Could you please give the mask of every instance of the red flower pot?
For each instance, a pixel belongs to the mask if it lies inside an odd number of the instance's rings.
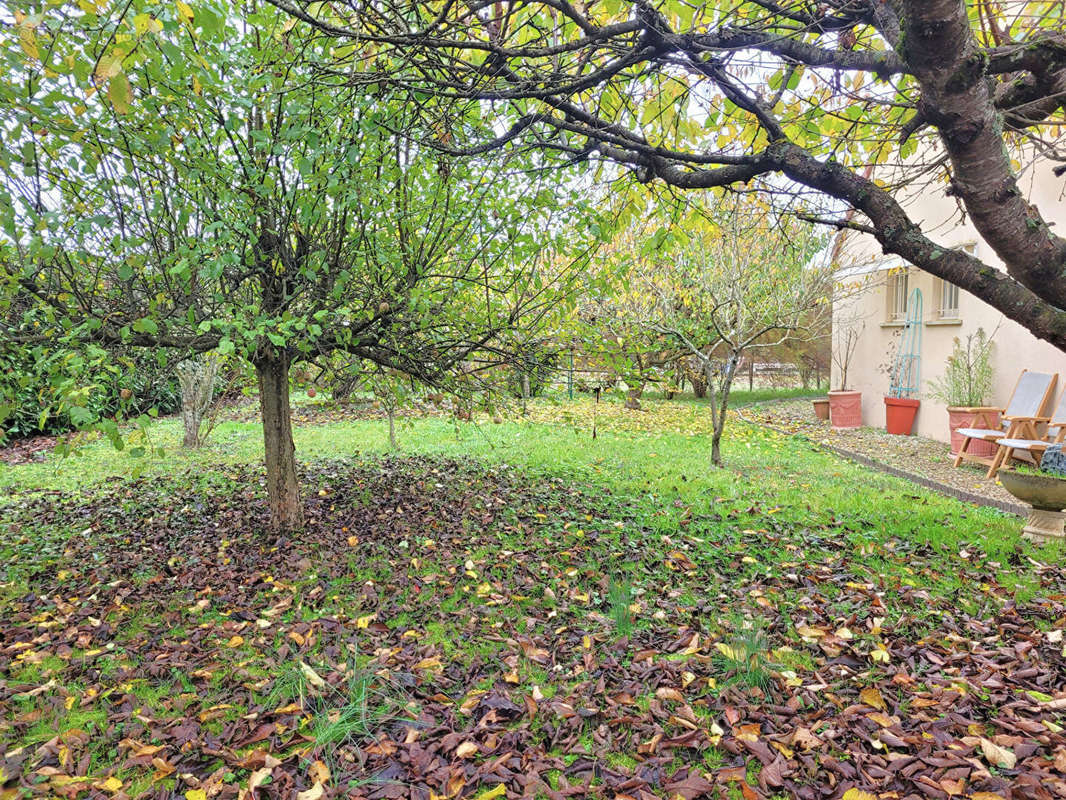
[[[960,428],[976,427],[992,429],[1000,429],[1000,412],[999,408],[975,407],[948,407],[951,450],[951,455],[957,455],[965,438],[956,431]],[[978,440],[972,440],[966,452],[979,456],[992,458],[997,454],[998,446],[993,442]]]
[[[861,392],[853,390],[837,390],[829,392],[830,421],[833,428],[841,429],[856,428],[862,426],[862,415]]]
[[[816,418],[820,420],[829,420],[830,416],[830,404],[828,398],[818,399],[812,401]]]
[[[898,435],[911,435],[915,419],[919,409],[920,401],[916,399],[885,396],[884,401],[886,408],[886,431],[891,434]]]

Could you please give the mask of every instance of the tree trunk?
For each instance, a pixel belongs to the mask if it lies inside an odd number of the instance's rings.
[[[638,383],[627,383],[627,394],[625,402],[625,408],[632,410],[640,410],[641,406],[640,401],[643,391],[644,385],[642,381]]]
[[[301,501],[295,463],[295,446],[293,441],[289,395],[289,356],[270,348],[268,352],[260,356],[255,363],[259,387],[262,419],[264,435],[268,501],[272,526],[279,530],[299,529],[304,523],[303,507]]]
[[[204,419],[212,404],[216,379],[220,363],[217,357],[210,355],[180,361],[176,368],[176,372],[181,390],[182,408],[181,413],[184,431],[183,446],[188,449],[196,449],[202,445],[207,434],[202,432]]]
[[[713,427],[712,435],[711,460],[714,467],[722,467],[720,443],[724,430],[732,382],[735,376],[740,356],[739,350],[730,353],[722,369],[720,386],[715,392],[714,378],[711,374],[706,375],[708,384],[711,389],[711,407]],[[707,364],[709,373],[710,362]]]
[[[389,433],[390,450],[397,450],[398,448],[395,432],[394,408],[391,403],[387,406]]]

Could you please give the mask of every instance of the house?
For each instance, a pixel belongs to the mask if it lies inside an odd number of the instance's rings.
[[[993,341],[994,387],[990,404],[1002,407],[1008,400],[1021,369],[1059,373],[1059,392],[1066,381],[1066,354],[1036,337],[978,298],[907,263],[899,257],[884,255],[878,243],[869,235],[851,230],[840,233],[835,245],[839,293],[834,302],[832,347],[837,348],[841,333],[848,328],[858,331],[857,343],[848,367],[848,387],[862,392],[863,425],[878,427],[885,426],[884,396],[888,393],[891,373],[913,290],[920,289],[922,301],[918,354],[920,407],[913,433],[947,442],[949,437],[945,404],[929,396],[930,382],[941,378],[955,341],[982,328]],[[1002,268],[1002,263],[962,212],[958,202],[946,194],[943,183],[896,195],[912,217],[928,235],[946,246],[966,249],[986,263]],[[1048,221],[1066,230],[1066,198],[1062,179],[1053,176],[1051,163],[1037,160],[1028,167],[1020,184]],[[840,368],[833,363],[831,389],[840,388]]]

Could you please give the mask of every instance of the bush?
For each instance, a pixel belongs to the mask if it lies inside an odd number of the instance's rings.
[[[89,346],[73,350],[41,347],[0,349],[0,439],[62,433],[82,427],[101,417],[140,415],[153,409],[160,414],[172,413],[181,407],[180,391],[170,362],[174,359],[163,351],[107,351],[96,347]]]
[[[967,337],[964,344],[957,336],[954,340],[954,347],[942,378],[930,382],[930,397],[943,401],[949,406],[976,407],[986,406],[992,390],[994,374],[991,359],[992,342],[981,327]]]

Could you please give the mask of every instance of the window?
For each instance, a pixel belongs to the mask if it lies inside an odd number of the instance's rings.
[[[939,302],[938,315],[939,319],[952,320],[959,318],[959,288],[947,281],[939,280]]]
[[[937,300],[936,317],[940,320],[960,320],[959,305],[960,291],[958,287],[938,277],[935,282],[935,296]],[[976,252],[976,243],[968,243],[954,248],[973,256]]]
[[[908,299],[909,295],[908,288],[908,272],[902,268],[897,271],[890,271],[887,282],[888,321],[901,323],[906,320]]]

